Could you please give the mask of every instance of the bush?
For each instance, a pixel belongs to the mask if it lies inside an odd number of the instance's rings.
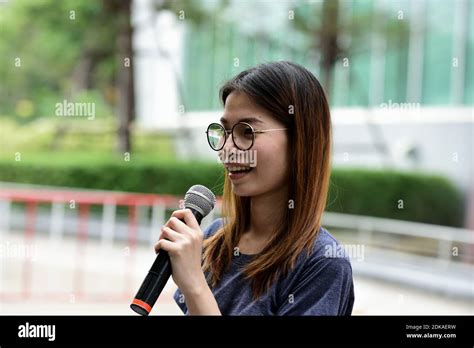
[[[437,175],[381,170],[349,169],[336,169],[332,172],[330,191],[327,210],[331,211],[396,219],[459,227],[463,225],[463,197],[460,191],[449,181],[445,178]]]
[[[45,157],[37,156],[33,159],[22,157],[22,161],[0,159],[0,181],[80,188],[163,194],[183,195],[193,184],[201,184],[208,187],[218,194],[222,193],[222,168],[213,163],[191,162],[183,162],[168,160],[159,160],[133,155],[128,163],[119,157],[107,156],[88,157],[84,154],[71,159],[54,157],[49,160]]]
[[[0,181],[96,189],[165,194],[183,195],[191,185],[200,184],[207,186],[218,195],[222,195],[223,181],[223,169],[218,163],[184,162],[152,159],[133,155],[129,163],[118,157],[91,155],[85,154],[81,156],[44,156],[33,155],[18,162],[4,159],[0,159]],[[332,173],[327,211],[331,211],[429,223],[454,226],[462,226],[463,212],[463,196],[447,179],[435,175],[390,171],[354,169],[336,169]]]

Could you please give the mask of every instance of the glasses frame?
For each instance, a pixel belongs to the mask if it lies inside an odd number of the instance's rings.
[[[223,149],[227,141],[228,137],[232,134],[232,140],[236,148],[242,151],[248,151],[254,146],[256,134],[258,134],[275,131],[288,130],[288,128],[281,128],[269,129],[257,130],[252,127],[253,126],[246,122],[237,122],[230,130],[226,130],[224,126],[218,123],[210,123],[205,132],[207,136],[208,143],[212,150],[219,151]],[[252,142],[250,146],[246,149],[242,149],[236,144],[233,132],[235,127],[240,124],[247,125],[251,129],[252,133]],[[221,127],[224,131],[225,137],[224,141],[222,145],[219,149],[214,149],[209,140],[209,128],[214,125]]]

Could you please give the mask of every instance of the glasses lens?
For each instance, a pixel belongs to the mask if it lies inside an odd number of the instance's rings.
[[[242,150],[247,150],[251,147],[253,143],[254,135],[252,128],[248,124],[242,123],[237,123],[233,129],[233,139],[237,147]]]
[[[222,148],[225,141],[225,129],[219,124],[213,123],[215,124],[211,124],[208,128],[207,137],[208,137],[208,141],[212,149],[216,150],[220,150]]]

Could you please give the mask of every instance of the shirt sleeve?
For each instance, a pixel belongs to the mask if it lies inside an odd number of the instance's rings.
[[[352,273],[352,269],[349,260],[345,258],[335,258],[321,257],[315,260],[310,260],[301,275],[295,286],[290,290],[278,311],[277,315],[329,315],[336,316],[351,315],[354,301],[354,293]]]

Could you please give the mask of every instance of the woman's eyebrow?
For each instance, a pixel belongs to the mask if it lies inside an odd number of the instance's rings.
[[[238,120],[238,122],[256,123],[262,123],[264,122],[255,117],[245,117],[243,118]],[[226,124],[229,122],[223,117],[222,118],[221,116],[220,121],[222,124]]]

